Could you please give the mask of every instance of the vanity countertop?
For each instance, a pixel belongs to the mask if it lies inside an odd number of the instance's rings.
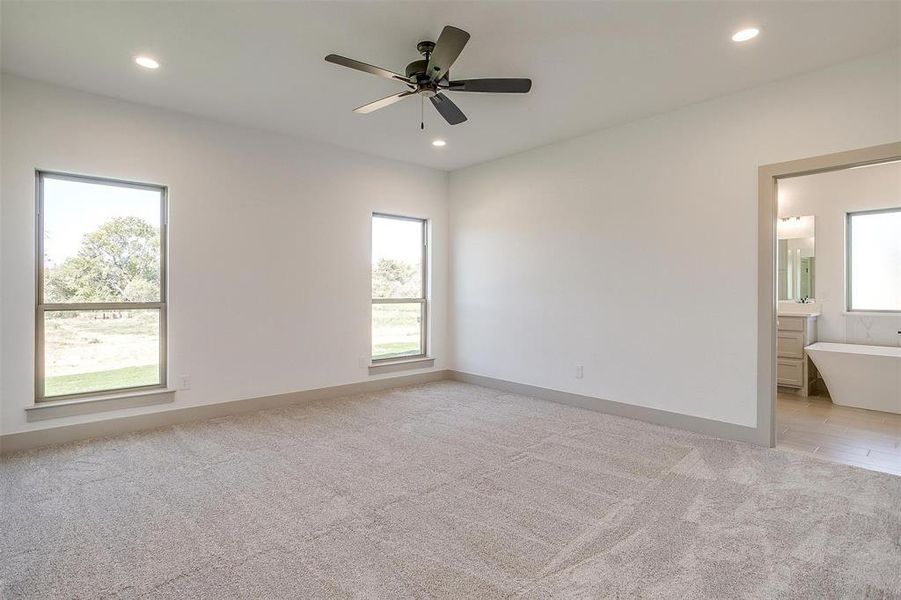
[[[779,311],[777,314],[778,317],[811,317],[815,318],[821,316],[821,312],[817,311],[805,312],[793,312]]]

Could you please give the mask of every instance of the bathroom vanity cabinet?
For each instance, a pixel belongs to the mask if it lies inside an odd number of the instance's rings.
[[[781,387],[796,389],[801,396],[808,396],[811,385],[816,378],[816,372],[807,355],[805,347],[817,341],[817,315],[778,315],[777,320],[777,384]]]

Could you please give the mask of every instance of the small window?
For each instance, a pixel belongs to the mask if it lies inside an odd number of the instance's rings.
[[[36,401],[58,399],[120,391],[164,387],[166,380],[166,191],[164,187],[41,172],[37,173],[38,228],[36,334]]]
[[[849,213],[847,217],[847,253],[848,311],[870,311],[893,312],[901,311],[901,207],[892,209]]]
[[[373,361],[391,359],[426,356],[427,290],[427,259],[428,255],[427,222],[421,219],[374,214],[372,220],[372,308],[371,355]]]

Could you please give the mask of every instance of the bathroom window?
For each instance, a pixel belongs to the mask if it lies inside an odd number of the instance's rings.
[[[847,219],[847,307],[849,311],[901,312],[901,208],[849,213]]]
[[[54,173],[38,172],[37,179],[38,227],[35,381],[36,401],[62,399],[129,390],[164,388],[166,380],[166,187]]]
[[[372,215],[372,297],[371,358],[374,363],[381,360],[421,357],[426,356],[427,312],[427,269],[428,249],[427,220],[379,214]]]

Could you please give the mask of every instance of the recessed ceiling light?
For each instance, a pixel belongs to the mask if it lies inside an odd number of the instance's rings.
[[[442,147],[446,146],[446,141],[441,139],[436,139],[432,141],[432,145],[436,147]]]
[[[138,56],[134,58],[134,62],[138,65],[145,68],[150,69],[158,69],[160,65],[158,61],[148,56]]]
[[[736,42],[742,42],[747,41],[756,37],[760,32],[760,30],[756,28],[748,28],[740,30],[734,33],[731,39]]]

